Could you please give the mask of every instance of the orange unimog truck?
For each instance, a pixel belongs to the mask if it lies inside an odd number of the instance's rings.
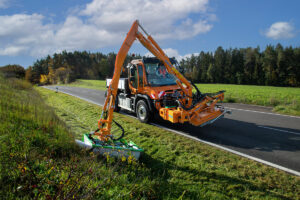
[[[213,94],[202,94],[195,85],[186,79],[176,68],[176,61],[167,57],[163,51],[155,41],[143,28],[136,19],[130,29],[116,57],[114,73],[112,79],[107,80],[107,89],[105,103],[104,103],[100,119],[98,121],[98,127],[95,131],[83,135],[82,141],[75,141],[82,147],[104,154],[110,153],[110,155],[127,157],[132,156],[138,159],[143,150],[131,141],[127,142],[124,138],[124,130],[120,124],[113,120],[113,112],[117,111],[121,108],[135,113],[140,121],[147,122],[157,113],[165,120],[175,123],[183,123],[188,122],[196,126],[202,126],[211,123],[220,118],[227,112],[224,107],[215,105],[217,102],[223,100],[224,96],[224,90]],[[127,67],[128,73],[128,78],[119,79],[120,77],[124,62],[130,48],[136,39],[156,57],[154,58],[145,58],[131,61]],[[113,122],[122,132],[121,136],[117,138],[112,131]],[[141,30],[146,36],[139,31]]]
[[[128,74],[128,78],[120,78],[118,86],[118,90],[115,103],[115,111],[119,111],[120,108],[135,113],[138,119],[142,122],[147,123],[156,115],[160,115],[165,120],[167,120],[173,123],[181,123],[188,122],[196,126],[203,126],[213,122],[218,119],[224,116],[227,111],[222,107],[214,105],[219,100],[223,100],[224,90],[214,94],[202,94],[194,84],[196,92],[192,94],[192,102],[190,106],[188,105],[188,101],[185,94],[177,83],[176,81],[176,77],[168,72],[163,62],[153,56],[141,59],[133,60],[127,65]],[[171,64],[177,68],[180,67],[175,59],[169,58]],[[108,88],[112,79],[107,79],[106,82]],[[201,105],[195,106],[200,101]],[[183,86],[184,90],[187,86]]]

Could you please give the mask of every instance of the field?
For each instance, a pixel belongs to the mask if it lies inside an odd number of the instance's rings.
[[[300,188],[300,178],[261,164],[211,147],[147,124],[140,123],[135,119],[116,113],[115,118],[126,129],[126,139],[131,139],[146,150],[140,161],[126,160],[117,160],[110,157],[97,157],[93,154],[81,151],[74,143],[74,138],[80,138],[82,134],[95,129],[102,108],[70,96],[41,88],[33,88],[27,83],[16,79],[6,80],[0,77],[0,117],[1,121],[0,128],[0,196],[4,199],[24,198],[29,199],[78,199],[82,198],[87,199],[295,199],[299,198]]]
[[[225,97],[225,102],[240,103],[260,105],[265,106],[269,106],[273,107],[273,111],[285,114],[300,115],[300,88],[283,87],[263,86],[238,85],[221,84],[197,84],[200,90],[204,92],[212,92],[222,90],[226,90]]]
[[[296,115],[300,115],[300,88],[283,87],[263,86],[237,85],[223,84],[196,84],[199,88],[202,93],[215,92],[222,90],[226,90],[224,102],[239,103],[252,104],[273,107],[273,111],[284,114]],[[69,86],[90,88],[93,89],[106,90],[105,81],[101,80],[84,80],[80,79],[75,82],[67,85]]]

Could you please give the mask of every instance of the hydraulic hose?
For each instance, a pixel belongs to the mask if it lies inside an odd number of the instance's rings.
[[[114,120],[112,121],[121,129],[122,133],[120,137],[116,139],[114,138],[111,139],[115,141],[118,140],[119,140],[124,137],[125,132],[123,127],[117,122]]]
[[[197,93],[197,96],[200,95],[202,96],[202,94],[196,85],[191,81],[192,86],[196,89]]]
[[[195,84],[191,81],[191,85],[195,88],[197,92],[196,99],[193,98],[193,99],[196,103],[193,103],[190,107],[186,107],[177,99],[176,101],[179,105],[181,107],[185,110],[188,111],[194,108],[195,106],[195,104],[199,102],[201,100],[202,100],[205,95],[203,95]]]
[[[192,105],[189,107],[188,108],[186,107],[177,99],[176,102],[178,103],[180,107],[187,111],[188,111],[194,108],[194,105]]]

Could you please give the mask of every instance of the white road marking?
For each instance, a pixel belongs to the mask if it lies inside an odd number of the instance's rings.
[[[154,125],[161,128],[178,134],[189,138],[195,140],[209,145],[215,147],[241,156],[258,162],[268,165],[273,167],[287,172],[295,175],[300,176],[300,172],[284,167],[271,162],[260,159],[243,153],[236,151],[220,145],[214,143],[199,139],[199,138],[189,135],[186,134],[178,131],[161,126],[157,124],[155,124],[151,123]]]
[[[259,126],[257,127],[268,129],[277,131],[282,132],[289,133],[293,134],[300,135],[300,133],[289,131],[284,130],[280,129],[273,128],[264,126]]]
[[[237,110],[251,112],[259,113],[264,114],[273,115],[285,117],[295,118],[300,119],[300,117],[296,116],[289,115],[285,115],[281,114],[273,113],[258,111],[251,110],[241,109],[229,107],[224,107],[227,108],[234,110]]]
[[[215,147],[232,153],[249,159],[259,162],[264,164],[281,170],[292,174],[298,176],[300,176],[300,172],[281,166],[274,163],[273,163],[245,154],[231,149],[214,143],[199,139],[199,138],[186,134],[182,132],[167,128],[163,126],[153,123],[150,124],[169,131],[183,136],[209,145]],[[102,106],[102,104],[97,103],[91,100],[74,95],[63,91],[60,91],[67,94],[78,98],[97,105]],[[43,87],[45,88],[56,91],[57,90],[49,88],[47,87]],[[134,118],[136,117],[130,116]]]

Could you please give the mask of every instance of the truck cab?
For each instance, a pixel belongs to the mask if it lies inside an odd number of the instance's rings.
[[[143,122],[148,122],[158,110],[162,107],[176,107],[177,105],[175,99],[169,97],[175,97],[178,92],[180,91],[180,87],[176,84],[176,77],[169,73],[164,65],[159,59],[155,58],[144,58],[142,59],[133,60],[127,65],[128,78],[120,78],[118,88],[118,92],[115,107],[115,111],[117,111],[121,108],[127,110],[131,112],[135,112],[139,120]],[[170,58],[171,63],[176,66],[176,60]],[[107,79],[107,87],[109,86],[111,79]]]

